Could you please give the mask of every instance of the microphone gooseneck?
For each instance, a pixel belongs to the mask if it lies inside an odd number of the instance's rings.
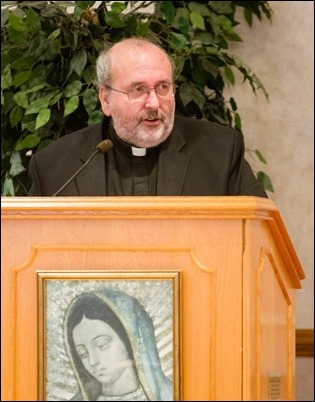
[[[104,154],[106,153],[113,148],[113,144],[111,140],[106,139],[106,140],[101,141],[96,147],[96,149],[87,160],[60,188],[52,195],[53,197],[59,195],[62,190],[69,185],[76,176],[83,170],[98,153]]]

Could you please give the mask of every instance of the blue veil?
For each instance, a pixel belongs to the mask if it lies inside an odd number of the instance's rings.
[[[153,323],[150,317],[138,300],[126,293],[111,289],[105,288],[99,291],[80,294],[71,302],[66,311],[64,325],[64,336],[65,346],[80,389],[79,393],[72,400],[92,401],[97,399],[101,391],[101,386],[97,380],[87,372],[75,350],[72,337],[73,329],[86,313],[87,309],[92,312],[93,317],[88,318],[103,320],[111,326],[123,341],[136,370],[140,384],[149,401],[173,401],[173,391],[171,381],[164,373],[162,369],[156,343]]]

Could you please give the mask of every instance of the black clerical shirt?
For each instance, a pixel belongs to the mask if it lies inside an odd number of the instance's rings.
[[[106,154],[106,172],[107,196],[156,196],[159,147],[149,148],[135,148],[124,142],[119,138],[111,127],[109,131],[108,138],[112,140],[114,145],[112,151]]]

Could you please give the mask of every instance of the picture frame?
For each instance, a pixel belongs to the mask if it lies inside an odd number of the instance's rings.
[[[38,399],[44,401],[89,400],[108,400],[99,398],[109,396],[115,400],[181,400],[180,371],[180,271],[155,272],[149,271],[65,271],[37,271],[38,297],[38,359]]]

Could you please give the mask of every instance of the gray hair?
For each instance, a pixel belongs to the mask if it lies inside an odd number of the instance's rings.
[[[142,38],[133,37],[125,39],[113,44],[101,51],[97,59],[96,64],[96,72],[97,78],[95,83],[98,89],[103,85],[109,85],[111,81],[111,75],[112,71],[111,64],[111,56],[110,58],[112,48],[119,43],[126,43],[130,46],[135,48],[144,47],[152,45],[158,48],[165,54],[168,59],[170,63],[172,68],[172,72],[174,73],[174,62],[172,58],[168,54],[161,46],[153,42],[148,39]]]

